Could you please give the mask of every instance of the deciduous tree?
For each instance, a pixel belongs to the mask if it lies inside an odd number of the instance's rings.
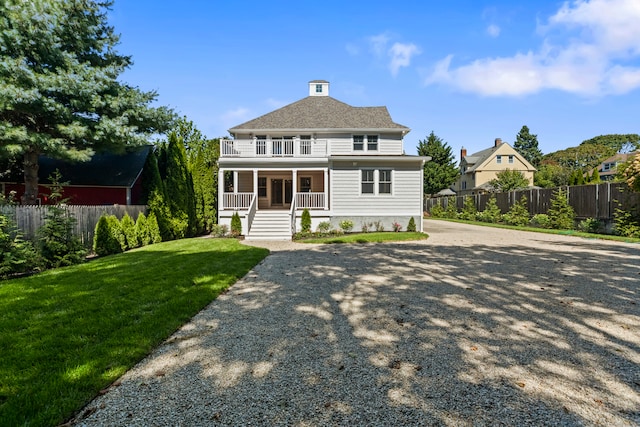
[[[522,172],[517,170],[506,169],[501,171],[496,174],[496,178],[489,182],[494,189],[499,192],[506,192],[519,189],[528,187],[530,185],[528,180],[527,180]]]
[[[119,38],[107,21],[107,14],[112,2],[93,0],[41,0],[37,1],[5,0],[0,4],[0,149],[6,157],[22,159],[25,184],[23,203],[36,203],[38,183],[38,159],[41,154],[60,159],[88,160],[95,151],[122,151],[126,145],[148,144],[150,135],[163,132],[171,126],[173,113],[165,107],[153,108],[149,106],[157,97],[156,92],[146,92],[122,82],[120,76],[132,63],[130,57],[119,54],[115,49]]]

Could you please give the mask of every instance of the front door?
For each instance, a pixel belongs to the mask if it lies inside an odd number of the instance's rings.
[[[271,179],[271,206],[283,206],[283,179]]]

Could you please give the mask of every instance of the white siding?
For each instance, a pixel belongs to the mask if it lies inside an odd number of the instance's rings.
[[[337,216],[400,215],[421,215],[422,171],[420,161],[410,166],[405,164],[371,163],[364,165],[354,165],[349,162],[336,162],[332,171],[331,184],[332,213]],[[361,169],[393,169],[392,194],[361,194]]]
[[[403,142],[401,134],[378,134],[374,132],[361,131],[348,134],[336,135],[318,135],[318,138],[330,138],[330,155],[396,155],[403,154]],[[365,150],[361,151],[353,151],[353,144],[352,135],[366,135],[370,134],[378,136],[378,151],[367,151],[367,145],[365,140]]]

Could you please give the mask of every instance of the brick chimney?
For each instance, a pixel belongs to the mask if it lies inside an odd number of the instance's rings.
[[[496,138],[495,141],[495,147],[497,147],[501,145],[502,143],[502,142],[501,138]]]
[[[467,152],[466,148],[462,147],[461,149],[460,156],[460,160],[464,159],[466,157],[467,153]]]

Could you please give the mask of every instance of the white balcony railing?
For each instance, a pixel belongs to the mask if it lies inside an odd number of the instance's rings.
[[[269,139],[237,140],[230,140],[224,139],[220,140],[220,153],[221,157],[241,157],[245,158],[266,157],[327,157],[327,139],[318,139],[314,140],[295,138],[267,138]]]
[[[253,199],[254,193],[223,193],[223,209],[240,209],[244,210],[249,208]]]
[[[325,192],[305,192],[303,193],[296,193],[295,203],[298,209],[325,209]]]

